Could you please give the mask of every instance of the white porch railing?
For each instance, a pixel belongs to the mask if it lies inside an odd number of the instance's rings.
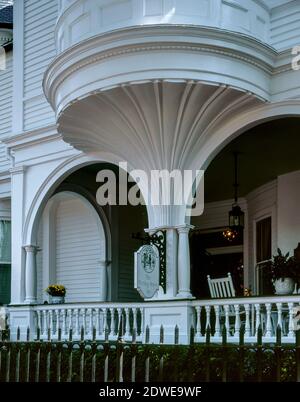
[[[53,339],[57,339],[60,328],[62,339],[67,339],[72,329],[72,339],[79,339],[83,330],[84,339],[91,339],[93,335],[94,328],[96,332],[96,339],[104,340],[107,335],[111,341],[117,339],[120,327],[122,325],[122,333],[125,339],[130,338],[135,330],[137,340],[141,339],[143,332],[143,307],[137,305],[122,303],[115,304],[111,303],[107,304],[101,303],[88,303],[84,304],[74,304],[44,305],[36,306],[36,327],[40,329],[40,335],[41,339],[47,339],[49,335]]]
[[[175,327],[178,328],[179,342],[188,343],[190,326],[194,327],[196,343],[206,342],[208,327],[210,331],[210,342],[222,342],[222,331],[225,326],[228,342],[239,342],[240,334],[243,327],[245,343],[253,343],[257,342],[258,328],[262,329],[263,342],[276,342],[276,331],[279,325],[281,332],[281,342],[291,343],[295,342],[294,319],[294,308],[300,304],[300,295],[291,296],[253,297],[183,301],[181,300],[147,302],[143,303],[94,303],[38,305],[34,307],[35,315],[35,326],[40,329],[40,339],[57,339],[60,331],[62,339],[68,339],[71,328],[73,339],[80,339],[81,334],[86,339],[91,339],[95,330],[96,339],[104,340],[106,335],[110,340],[117,340],[121,322],[123,326],[122,334],[124,339],[130,341],[135,331],[137,341],[145,341],[146,328],[149,327],[150,337],[150,342],[159,342],[159,337],[156,336],[161,325],[165,329],[166,343],[173,343]],[[171,313],[172,322],[168,317]]]
[[[259,326],[262,328],[263,342],[275,342],[276,338],[276,330],[279,325],[283,342],[295,342],[294,319],[294,307],[299,306],[300,300],[300,296],[272,296],[270,297],[260,297],[217,299],[193,301],[193,304],[196,312],[195,333],[197,342],[205,342],[208,326],[210,329],[211,341],[219,342],[222,336],[222,330],[225,325],[227,336],[227,341],[238,342],[242,325],[244,332],[244,338],[245,342],[256,342],[257,338],[257,334]]]

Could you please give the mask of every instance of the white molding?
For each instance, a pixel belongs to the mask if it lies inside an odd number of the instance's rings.
[[[277,53],[273,48],[251,37],[241,34],[219,29],[204,27],[170,26],[154,26],[134,27],[122,29],[88,39],[67,50],[56,58],[49,66],[45,73],[43,85],[46,96],[54,109],[58,112],[55,100],[57,88],[72,74],[86,66],[112,58],[143,52],[160,51],[165,54],[165,51],[190,52],[213,54],[231,58],[242,61],[259,69],[265,73],[271,74]],[[109,84],[102,86],[101,90],[110,88]],[[60,110],[64,108],[60,106]]]
[[[47,126],[33,130],[28,131],[24,131],[18,134],[11,136],[3,138],[1,142],[6,145],[8,149],[15,150],[30,147],[34,145],[37,145],[44,142],[53,141],[59,139],[61,139],[61,135],[57,133],[56,125]]]
[[[243,253],[243,245],[237,245],[237,246],[219,247],[207,248],[206,251],[212,255],[219,255],[228,254],[239,253]]]

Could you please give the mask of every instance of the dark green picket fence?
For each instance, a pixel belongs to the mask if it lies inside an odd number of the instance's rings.
[[[300,381],[300,331],[296,332],[296,341],[294,345],[282,345],[280,328],[277,329],[276,344],[263,344],[261,327],[257,332],[257,342],[253,344],[245,344],[243,328],[240,334],[239,344],[228,343],[225,327],[223,331],[221,344],[211,343],[209,329],[204,344],[194,343],[194,331],[192,327],[190,345],[178,345],[178,328],[175,328],[173,345],[164,345],[164,331],[161,327],[160,345],[149,344],[149,328],[146,332],[146,340],[145,344],[137,343],[133,333],[131,342],[125,342],[120,334],[117,342],[111,342],[106,335],[104,342],[95,340],[96,331],[92,340],[85,340],[83,329],[81,333],[81,340],[72,340],[72,331],[69,332],[69,341],[61,341],[59,332],[57,340],[50,340],[50,331],[48,340],[40,340],[39,330],[35,341],[10,341],[8,331],[0,333],[0,381],[15,382],[112,382],[187,381],[207,382],[214,381],[250,381],[254,382],[271,381],[283,382],[290,381]],[[31,339],[27,330],[27,340]]]

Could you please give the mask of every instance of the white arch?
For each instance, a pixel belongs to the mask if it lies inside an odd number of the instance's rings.
[[[288,117],[300,117],[300,99],[292,99],[290,100],[274,103],[268,103],[262,106],[255,107],[241,115],[235,116],[227,123],[220,126],[215,132],[207,131],[205,138],[202,139],[202,147],[198,155],[193,155],[191,162],[191,166],[197,166],[205,170],[209,164],[216,155],[232,140],[253,127],[268,121]]]
[[[57,186],[68,176],[75,171],[85,166],[97,163],[111,163],[117,165],[120,161],[120,159],[111,154],[105,153],[95,153],[93,154],[83,154],[77,155],[63,162],[52,171],[44,182],[40,186],[33,199],[26,215],[23,232],[23,244],[36,244],[37,226],[40,215],[44,208],[48,200]],[[132,168],[128,162],[128,164],[128,170]]]
[[[191,157],[187,168],[195,171],[198,169],[206,170],[210,163],[221,150],[231,141],[248,130],[265,122],[288,117],[300,117],[300,99],[293,99],[275,103],[268,103],[262,106],[255,107],[241,115],[235,116],[227,123],[219,127],[214,131],[208,131],[205,136],[205,138],[200,139],[202,145],[199,152],[199,146]],[[190,217],[187,215],[187,222],[190,222]]]
[[[43,243],[42,247],[43,259],[42,272],[39,273],[42,277],[43,288],[47,287],[49,283],[57,283],[57,269],[56,260],[57,256],[56,243],[57,245],[56,232],[57,228],[56,223],[56,215],[62,202],[67,201],[80,201],[80,211],[88,214],[86,217],[90,223],[95,223],[91,238],[94,244],[99,241],[99,247],[94,248],[93,255],[95,259],[93,260],[90,273],[99,279],[99,292],[94,290],[91,294],[98,301],[106,301],[109,293],[109,284],[107,272],[107,252],[106,241],[107,237],[103,223],[98,213],[91,202],[84,196],[74,191],[61,191],[52,196],[47,203],[42,216],[43,226]],[[68,242],[66,246],[71,247],[73,243]],[[77,258],[72,262],[76,265]],[[69,282],[74,284],[74,279]],[[81,257],[80,256],[81,250],[77,257]],[[64,273],[64,266],[61,272]],[[67,279],[70,280],[67,274]]]

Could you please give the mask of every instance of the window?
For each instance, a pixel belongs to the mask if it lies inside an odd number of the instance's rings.
[[[11,222],[7,220],[0,220],[0,305],[6,304],[10,304],[10,298],[11,276]]]
[[[256,223],[256,262],[258,263],[267,260],[271,258],[271,217],[267,217],[267,218],[261,220]]]
[[[273,290],[270,281],[266,276],[264,270],[264,262],[272,258],[271,232],[271,216],[256,222],[256,228],[256,284],[256,289],[259,295],[266,295],[273,294]]]

